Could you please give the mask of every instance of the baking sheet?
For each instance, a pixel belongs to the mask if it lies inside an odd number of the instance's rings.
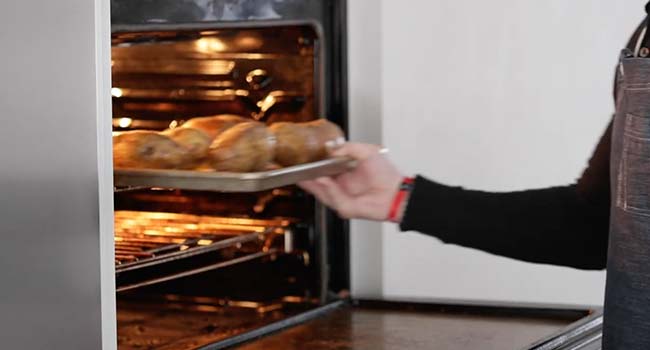
[[[268,171],[248,173],[236,173],[205,171],[171,170],[125,169],[114,169],[114,184],[117,188],[124,187],[154,187],[193,190],[228,192],[256,192],[294,184],[303,181],[325,176],[330,176],[343,173],[355,167],[357,162],[349,158],[342,158],[338,157],[326,160]]]

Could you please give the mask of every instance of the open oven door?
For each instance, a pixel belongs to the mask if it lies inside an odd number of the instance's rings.
[[[357,300],[349,302],[337,302],[278,324],[271,325],[255,334],[249,334],[229,339],[225,342],[201,348],[205,350],[232,347],[243,350],[262,349],[313,349],[318,350],[341,349],[496,349],[553,350],[571,349],[590,350],[601,349],[602,314],[601,310],[589,310],[585,308],[548,308],[531,306],[461,303],[434,303]],[[256,338],[263,334],[268,336]]]

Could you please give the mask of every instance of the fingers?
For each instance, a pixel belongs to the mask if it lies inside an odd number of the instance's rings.
[[[350,157],[358,161],[362,161],[374,156],[377,156],[382,148],[376,145],[357,143],[346,143],[330,153],[334,156],[343,157]]]
[[[310,193],[314,196],[321,202],[327,206],[331,206],[331,201],[330,201],[321,185],[314,180],[308,180],[310,181],[305,181],[298,183],[298,186],[304,190]]]
[[[342,218],[352,218],[355,212],[354,197],[348,195],[338,183],[329,177],[323,177],[315,180],[320,187],[326,200],[330,202],[329,206],[336,210]]]
[[[334,180],[328,177],[323,177],[315,180],[305,181],[298,184],[301,188],[314,195],[320,202],[336,211],[341,216],[345,218],[352,218],[355,212],[354,198],[346,193],[340,185]]]

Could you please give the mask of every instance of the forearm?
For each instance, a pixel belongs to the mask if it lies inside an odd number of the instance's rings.
[[[584,200],[578,193],[575,186],[571,186],[507,193],[491,193],[446,186],[418,177],[406,207],[400,228],[405,231],[417,231],[434,236],[447,243],[455,244],[525,261],[569,266],[584,269],[601,269],[606,266],[609,207],[608,203],[595,203]]]

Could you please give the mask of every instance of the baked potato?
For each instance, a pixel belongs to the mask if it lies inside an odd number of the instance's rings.
[[[210,147],[207,158],[207,162],[214,170],[228,172],[248,172],[265,170],[274,158],[276,141],[273,135],[264,124],[256,122],[249,122],[247,123],[241,123],[230,128],[221,134],[215,139]]]
[[[189,167],[188,160],[189,158],[188,151],[168,137],[152,131],[135,130],[137,131],[131,131],[123,132],[113,136],[113,156],[115,168],[135,168],[158,169],[180,169]]]
[[[311,162],[317,159],[321,149],[321,145],[315,129],[307,127],[303,124],[287,122],[279,122],[271,125],[269,129],[274,135],[277,140],[275,156],[275,162],[283,166],[291,166]]]
[[[345,143],[345,136],[341,128],[337,125],[325,119],[320,119],[303,124],[307,127],[311,129],[318,139],[319,149],[315,156],[315,160],[321,160],[327,158],[330,150],[339,147]]]
[[[184,148],[188,153],[188,161],[187,159],[188,166],[195,167],[201,164],[201,162],[205,159],[212,140],[206,133],[197,129],[187,127],[185,128],[177,128],[165,130],[162,134],[168,137]]]
[[[197,129],[205,133],[213,140],[219,135],[230,128],[238,124],[251,121],[251,119],[235,115],[224,114],[215,116],[192,118],[181,125],[181,128],[190,128]]]
[[[275,161],[282,166],[289,166],[322,160],[328,157],[328,149],[337,147],[345,142],[344,135],[341,129],[336,125],[324,119],[320,119],[315,121],[304,123],[279,122],[271,125],[270,129],[274,134],[277,140]]]

